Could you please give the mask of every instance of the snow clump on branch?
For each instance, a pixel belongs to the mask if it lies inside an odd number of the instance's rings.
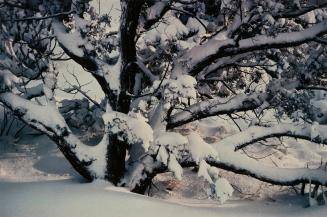
[[[183,170],[181,166],[178,162],[179,156],[179,151],[181,151],[185,149],[185,145],[187,145],[188,141],[185,137],[178,133],[174,132],[165,132],[158,136],[155,141],[155,144],[152,151],[157,153],[156,160],[160,161],[161,162],[168,167],[169,171],[172,171],[177,179],[181,181],[182,177]]]
[[[143,148],[147,151],[150,145],[153,140],[153,132],[151,127],[146,123],[144,118],[135,118],[125,114],[117,112],[108,112],[103,115],[103,119],[108,128],[110,133],[113,134],[118,135],[118,139],[122,141],[127,141],[127,143],[131,145],[136,144],[141,144]]]

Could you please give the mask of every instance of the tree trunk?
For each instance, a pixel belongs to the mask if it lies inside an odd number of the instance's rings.
[[[109,135],[109,141],[107,155],[107,176],[106,178],[111,182],[116,185],[118,184],[122,176],[124,175],[125,171],[125,161],[127,145],[125,141],[122,141],[118,139],[118,135]]]

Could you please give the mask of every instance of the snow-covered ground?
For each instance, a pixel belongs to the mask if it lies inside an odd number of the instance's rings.
[[[115,190],[104,183],[95,183],[89,184],[81,183],[75,180],[62,180],[60,181],[48,181],[21,183],[2,182],[0,186],[1,197],[0,198],[0,212],[2,217],[50,217],[54,216],[61,217],[88,217],[93,216],[102,217],[158,217],[175,216],[184,217],[201,216],[206,217],[212,216],[235,217],[239,216],[246,217],[253,217],[260,216],[264,217],[277,216],[301,216],[322,217],[326,216],[327,209],[324,207],[306,209],[302,208],[303,199],[296,197],[281,198],[274,202],[266,202],[262,201],[258,202],[246,201],[231,201],[223,205],[218,205],[212,202],[204,201],[189,202],[187,203],[179,201],[171,202],[162,200]]]
[[[296,195],[292,189],[284,187],[272,186],[247,177],[233,174],[229,172],[221,172],[225,176],[235,188],[234,194],[231,200],[222,205],[208,197],[208,192],[209,185],[202,180],[191,170],[185,170],[183,180],[178,182],[171,174],[158,175],[155,180],[153,188],[149,193],[152,197],[137,195],[128,192],[124,189],[115,187],[103,182],[87,183],[75,172],[63,157],[52,142],[44,136],[34,135],[25,135],[18,141],[14,141],[9,137],[1,137],[0,142],[0,217],[63,217],[104,216],[108,217],[185,216],[231,216],[235,217],[242,216],[261,217],[274,216],[297,216],[326,217],[327,206],[321,206],[306,208],[308,201],[308,196]],[[262,161],[267,164],[283,167],[305,167],[307,162],[311,168],[318,167],[321,159],[327,159],[326,148],[300,141],[290,140],[285,142],[288,155],[282,155],[283,150],[275,153]],[[212,120],[206,120],[200,124],[203,136],[212,141],[220,139],[213,132],[227,132],[231,130],[222,128],[218,121]],[[267,154],[259,152],[260,156]]]

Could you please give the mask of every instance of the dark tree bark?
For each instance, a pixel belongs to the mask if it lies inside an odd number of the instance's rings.
[[[133,94],[135,82],[135,77],[137,73],[140,73],[140,71],[137,64],[136,65],[137,60],[136,53],[136,47],[137,31],[139,23],[139,19],[142,7],[146,0],[127,0],[122,2],[122,10],[120,32],[120,42],[121,56],[122,66],[120,78],[121,84],[121,94],[120,92],[117,108],[116,110],[124,113],[128,113],[130,105],[131,98],[130,94]]]
[[[109,143],[107,153],[107,176],[106,178],[114,184],[117,185],[124,174],[125,172],[125,162],[127,146],[126,142],[118,139],[118,135],[109,135]]]

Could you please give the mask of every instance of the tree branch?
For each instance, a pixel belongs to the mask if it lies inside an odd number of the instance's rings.
[[[12,22],[29,21],[37,21],[41,20],[54,18],[57,17],[70,15],[71,14],[76,12],[72,10],[70,11],[62,12],[49,15],[40,17],[29,17],[17,19],[2,20],[2,21],[7,22]]]
[[[245,130],[230,137],[228,137],[220,141],[219,144],[226,145],[231,146],[229,147],[234,147],[235,151],[242,149],[249,145],[254,143],[268,138],[281,137],[290,137],[303,139],[311,141],[318,143],[327,144],[327,126],[322,125],[318,125],[314,126],[313,124],[298,124],[293,123],[289,124],[278,124],[273,126],[265,127],[257,126],[253,126]],[[317,132],[312,132],[314,130]]]
[[[44,106],[38,105],[30,101],[8,92],[9,93],[0,93],[0,102],[12,111],[15,116],[31,127],[43,133],[56,142],[58,147],[77,172],[82,175],[85,179],[90,181],[94,179],[94,175],[100,175],[93,172],[91,165],[98,162],[96,157],[91,155],[93,154],[95,149],[102,148],[104,144],[100,143],[99,145],[92,147],[84,144],[72,133],[57,109],[52,106]]]
[[[321,169],[295,168],[279,168],[267,166],[258,161],[254,159],[249,158],[239,153],[229,149],[217,146],[217,150],[219,150],[219,160],[211,158],[206,159],[206,161],[209,165],[233,172],[239,174],[250,176],[259,180],[276,185],[290,186],[294,186],[303,183],[310,183],[322,185],[327,185],[327,174],[325,170]]]
[[[246,175],[262,181],[276,185],[289,186],[294,186],[303,183],[311,183],[319,185],[327,185],[327,174],[325,170],[320,168],[316,169],[302,168],[279,168],[268,166],[239,152],[235,152],[231,144],[218,142],[217,144],[213,144],[214,149],[218,152],[218,156],[215,157],[209,156],[203,159],[211,166],[219,168],[239,174]],[[144,157],[135,168],[135,170],[134,179],[130,180],[129,185],[134,192],[139,193],[144,193],[146,189],[151,183],[152,178],[159,173],[165,172],[169,169],[157,159],[158,153],[150,153]],[[188,146],[176,148],[180,151],[177,158],[180,164],[183,168],[196,166],[199,164],[193,158]]]
[[[264,93],[253,93],[248,95],[244,94],[240,94],[230,98],[226,100],[219,98],[209,100],[200,102],[193,105],[185,109],[181,112],[175,114],[168,120],[167,127],[169,129],[197,120],[212,116],[227,114],[231,114],[236,112],[252,110],[257,108],[261,106],[267,99],[268,95]]]
[[[214,38],[209,40],[208,42],[202,45],[197,46],[191,49],[182,56],[181,60],[174,69],[176,72],[174,73],[187,73],[193,75],[195,75],[201,71],[206,67],[219,58],[260,50],[268,49],[273,48],[282,48],[286,47],[295,46],[315,40],[319,36],[323,34],[327,33],[327,21],[325,20],[317,24],[313,25],[313,26],[302,31],[296,32],[284,33],[280,33],[273,37],[273,36],[260,35],[253,37],[245,39],[239,40],[237,44],[235,41],[230,39],[218,40]],[[180,64],[184,61],[188,61],[188,64]]]

